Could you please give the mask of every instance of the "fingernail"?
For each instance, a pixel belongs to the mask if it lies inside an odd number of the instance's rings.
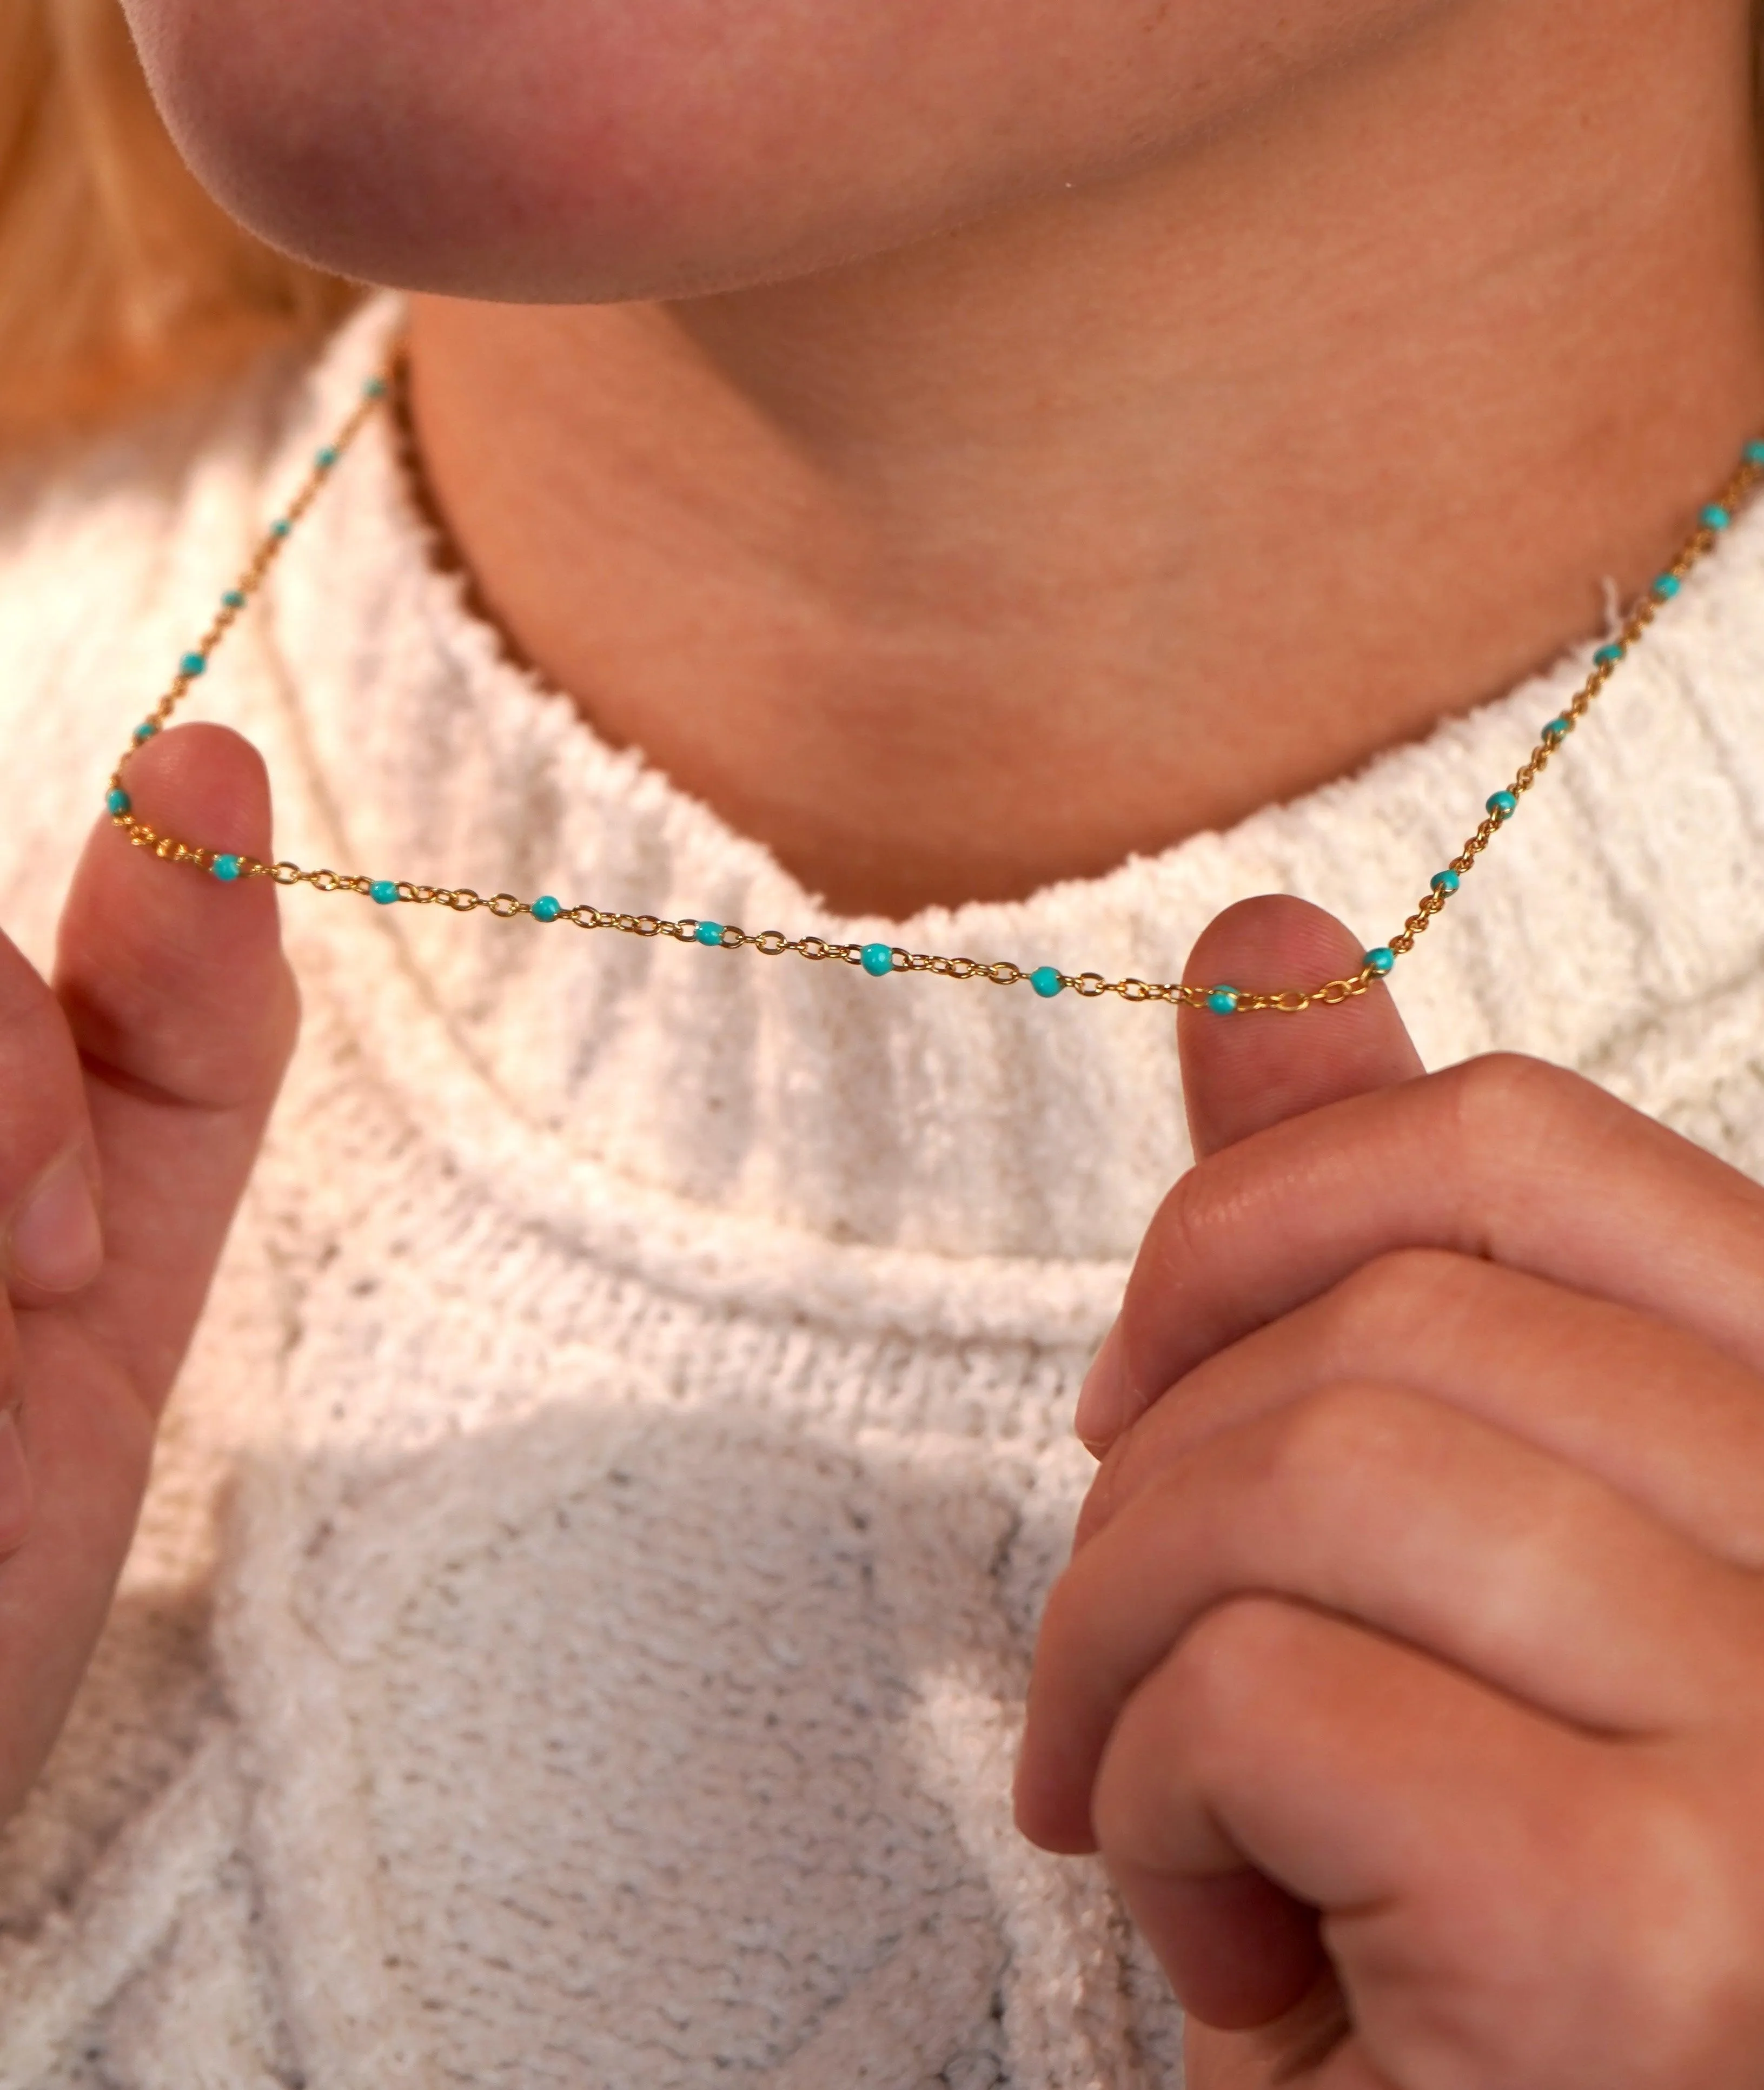
[[[95,1277],[102,1262],[103,1245],[98,1217],[79,1155],[70,1153],[56,1163],[36,1186],[15,1222],[10,1243],[10,1262],[14,1271],[44,1291],[61,1293],[79,1291]]]
[[[0,1413],[0,1559],[15,1552],[26,1539],[34,1516],[34,1488],[13,1411]]]
[[[1118,1319],[1111,1327],[1083,1381],[1074,1418],[1075,1434],[1095,1456],[1101,1457],[1130,1418],[1131,1389],[1127,1385]]]

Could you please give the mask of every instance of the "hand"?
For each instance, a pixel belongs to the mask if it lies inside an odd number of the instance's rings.
[[[265,880],[233,887],[150,860],[106,819],[88,845],[62,920],[53,987],[0,937],[0,1819],[19,1806],[58,1733],[102,1623],[132,1532],[149,1464],[154,1426],[191,1332],[295,1035],[297,997],[278,944],[275,895]],[[155,739],[131,764],[130,788],[142,815],[157,825],[262,858],[269,854],[269,796],[261,763],[243,741],[218,728],[191,725]]]
[[[1198,1020],[1182,1040],[1200,1161],[1157,1215],[1080,1413],[1105,1459],[1039,1644],[1017,1799],[1025,1833],[1053,1850],[1098,1848],[1193,2017],[1235,2036],[1191,2035],[1191,2090],[1756,2090],[1764,2057],[1764,1190],[1583,1082],[1534,1063],[1499,1059],[1424,1078],[1382,992],[1333,1018]],[[1248,980],[1344,969],[1327,919],[1291,903],[1252,903],[1208,932],[1195,974]]]

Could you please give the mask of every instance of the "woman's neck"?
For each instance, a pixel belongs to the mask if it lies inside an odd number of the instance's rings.
[[[927,903],[1020,896],[1296,794],[1506,686],[1601,621],[1603,582],[1644,585],[1764,411],[1764,291],[1745,8],[1661,0],[1458,0],[1351,69],[1315,80],[1172,162],[817,277],[671,305],[534,309],[418,299],[412,320],[413,410],[430,488],[484,601],[516,647],[613,742],[633,744],[840,909],[901,916]]]

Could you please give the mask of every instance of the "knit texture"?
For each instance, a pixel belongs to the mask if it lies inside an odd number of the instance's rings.
[[[1138,1234],[1187,1158],[1170,1013],[504,922],[298,892],[283,912],[307,1008],[303,1047],[169,1421],[142,1530],[97,1663],[40,1790],[0,1841],[0,2090],[593,2085],[618,2090],[1165,2090],[1180,2083],[1178,2015],[1093,1864],[1037,1854],[1011,1829],[1009,1781],[1034,1623],[1090,1470],[1068,1426],[1079,1378],[1113,1310]],[[895,924],[834,918],[770,858],[509,662],[430,552],[385,428],[376,424],[337,474],[191,706],[242,725],[270,759],[281,851],[342,870],[1165,978],[1213,912],[1250,892],[1298,890],[1376,937],[1389,933],[1586,671],[1586,647],[1518,691],[1304,800],[1092,880]],[[1517,1047],[1577,1066],[1754,1172],[1764,1172],[1764,915],[1754,904],[1764,802],[1764,513],[1696,574],[1394,984],[1428,1063]],[[230,396],[0,485],[0,918],[39,960],[113,754],[376,358],[392,309],[378,303],[308,372],[272,363]]]

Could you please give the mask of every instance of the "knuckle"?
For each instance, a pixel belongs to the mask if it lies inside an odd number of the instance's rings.
[[[1736,2085],[1736,2062],[1751,2069],[1764,2042],[1764,1985],[1756,1898],[1745,1884],[1742,1851],[1701,1794],[1662,1778],[1646,1776],[1626,1783],[1620,1857],[1615,1860],[1610,1795],[1603,1805],[1578,1807],[1573,1877],[1597,1883],[1598,1921],[1590,1928],[1576,1919],[1559,1941],[1552,1985],[1559,1995],[1596,1992],[1616,2002],[1615,2032],[1629,2063],[1624,2079],[1645,2086]],[[1577,1932],[1588,1949],[1571,1976],[1559,1947]],[[1555,1831],[1559,1858],[1564,1824],[1558,1816]]]
[[[1192,1748],[1204,1751],[1210,1740],[1228,1747],[1259,1697],[1264,1679],[1285,1662],[1293,1628],[1289,1608],[1276,1598],[1249,1594],[1228,1598],[1208,1611],[1191,1627],[1164,1666],[1158,1684],[1170,1712]]]
[[[1444,1249],[1406,1247],[1383,1253],[1358,1268],[1334,1288],[1324,1303],[1320,1334],[1330,1356],[1349,1361],[1359,1361],[1401,1339],[1406,1331],[1433,1318],[1444,1294],[1459,1288],[1481,1268]]]
[[[1582,1078],[1541,1060],[1516,1053],[1496,1051],[1466,1062],[1446,1076],[1460,1125],[1471,1138],[1510,1140],[1515,1125],[1526,1121],[1543,1110],[1560,1107],[1564,1097],[1582,1088]]]
[[[1257,1477],[1264,1491],[1281,1502],[1313,1503],[1337,1477],[1359,1477],[1388,1464],[1394,1436],[1400,1426],[1398,1410],[1406,1412],[1407,1401],[1389,1388],[1354,1379],[1331,1382],[1295,1401],[1276,1419],[1264,1437]]]

